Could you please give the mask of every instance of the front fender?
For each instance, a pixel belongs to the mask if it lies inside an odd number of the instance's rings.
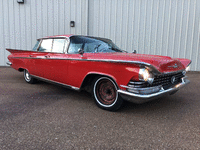
[[[191,64],[191,60],[182,58],[175,58],[177,59],[183,64],[185,68]]]
[[[105,76],[111,78],[116,84],[119,89],[117,82],[116,83],[116,79],[113,75],[105,73],[99,72],[88,72],[85,76],[82,81],[81,87],[85,86],[83,85],[87,83],[87,81],[91,80],[91,81],[95,79],[93,78],[96,78],[98,76]]]

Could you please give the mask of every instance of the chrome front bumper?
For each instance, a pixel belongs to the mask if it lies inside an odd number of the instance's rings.
[[[182,82],[178,84],[177,84],[170,88],[165,90],[161,87],[161,88],[158,92],[150,94],[138,94],[130,92],[123,90],[118,90],[119,95],[125,100],[135,103],[139,104],[147,102],[158,98],[164,95],[170,94],[174,94],[176,92],[181,88],[185,86],[186,84],[190,83],[190,81],[186,79],[186,77],[184,77],[183,79],[182,77]]]
[[[13,64],[9,61],[7,62],[6,63],[6,64],[11,66]]]

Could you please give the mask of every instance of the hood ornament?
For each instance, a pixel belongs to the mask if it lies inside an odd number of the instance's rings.
[[[168,68],[178,68],[178,66],[175,62],[175,64],[171,66],[168,66]]]

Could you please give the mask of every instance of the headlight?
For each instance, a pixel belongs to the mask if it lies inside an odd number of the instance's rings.
[[[149,73],[148,69],[144,68],[140,68],[139,73],[139,79],[145,81],[150,82],[148,83],[152,84],[154,79],[152,74],[150,73]]]
[[[190,65],[188,65],[185,70],[186,70],[187,73],[190,69]]]

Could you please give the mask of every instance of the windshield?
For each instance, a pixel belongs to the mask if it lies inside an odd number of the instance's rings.
[[[39,45],[40,41],[38,39],[35,45],[32,50],[35,51],[37,51],[37,49]]]
[[[112,52],[124,52],[124,51],[117,47],[111,40],[103,38],[88,37],[72,36],[70,39],[70,45],[68,51],[68,53],[78,53],[79,48],[80,49],[83,49],[85,53],[97,53],[101,52],[105,53]]]

